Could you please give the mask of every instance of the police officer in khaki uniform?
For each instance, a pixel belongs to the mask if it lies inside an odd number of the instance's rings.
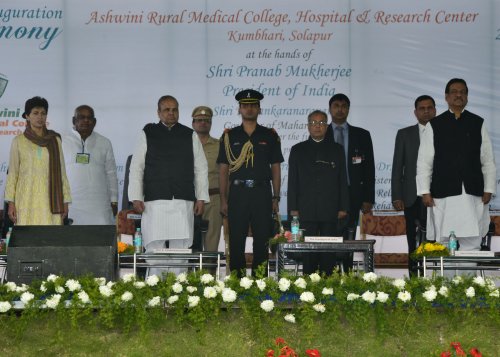
[[[257,119],[261,112],[260,105],[263,95],[255,90],[247,89],[238,93],[235,98],[239,103],[239,113],[242,118],[242,124],[232,129],[225,131],[221,139],[217,163],[219,163],[220,183],[221,213],[228,217],[229,227],[229,237],[230,269],[237,272],[238,276],[246,275],[245,242],[250,227],[252,232],[253,240],[253,255],[252,270],[254,275],[257,267],[268,260],[268,243],[272,233],[272,213],[278,211],[280,197],[281,171],[280,164],[284,161],[279,137],[275,131],[258,124]]]
[[[206,106],[197,106],[192,113],[192,127],[197,134],[203,146],[203,149],[207,160],[210,202],[204,205],[203,219],[209,221],[208,231],[205,236],[202,248],[206,251],[218,251],[219,242],[221,233],[222,219],[220,212],[219,179],[219,169],[216,161],[219,149],[219,140],[210,136],[210,132],[212,124],[213,110]]]

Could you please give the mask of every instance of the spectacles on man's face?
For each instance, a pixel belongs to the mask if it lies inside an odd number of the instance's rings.
[[[310,126],[326,126],[328,125],[327,121],[316,121],[312,120],[314,121],[309,121],[308,124]]]
[[[203,118],[201,119],[193,119],[194,122],[201,123],[211,123],[212,120],[208,118]]]

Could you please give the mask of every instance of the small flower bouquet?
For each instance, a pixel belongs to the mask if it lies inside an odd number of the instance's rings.
[[[411,258],[416,259],[420,259],[424,257],[436,257],[447,256],[449,255],[449,251],[447,247],[437,242],[424,242],[411,254]]]
[[[280,232],[275,235],[274,237],[269,240],[269,245],[270,249],[273,254],[277,252],[277,246],[279,243],[283,243],[292,242],[292,235],[290,231],[286,231],[280,228]]]
[[[121,254],[133,254],[134,252],[134,246],[128,244],[120,241],[118,243],[118,253]]]
[[[290,231],[280,231],[282,232],[276,234],[273,238],[271,238],[269,243],[271,247],[277,244],[282,243],[292,242],[292,235]]]

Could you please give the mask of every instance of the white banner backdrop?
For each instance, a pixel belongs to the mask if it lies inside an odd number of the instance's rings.
[[[444,90],[446,82],[453,77],[465,78],[469,87],[469,110],[485,118],[497,157],[500,153],[499,94],[500,9],[498,1],[360,1],[252,1],[141,1],[137,0],[95,1],[25,1],[3,0],[0,9],[0,188],[3,194],[11,139],[23,131],[25,122],[21,117],[26,99],[38,94],[49,100],[49,127],[62,133],[72,130],[71,118],[75,107],[83,103],[94,107],[97,119],[96,131],[111,139],[113,144],[122,186],[126,158],[132,152],[138,133],[146,123],[157,121],[156,108],[158,97],[167,94],[174,95],[180,102],[180,121],[190,127],[192,109],[199,105],[210,105],[215,113],[211,135],[219,138],[224,129],[241,123],[234,94],[243,88],[253,88],[265,93],[259,123],[275,128],[281,138],[285,162],[282,167],[282,213],[286,212],[287,160],[291,146],[307,138],[307,114],[316,108],[327,111],[329,98],[336,93],[346,93],[351,99],[350,123],[368,129],[372,134],[376,165],[376,210],[391,209],[390,184],[392,157],[397,129],[416,123],[413,113],[415,98],[425,93],[435,97],[438,114],[446,109]],[[500,209],[500,200],[495,197],[491,208]]]

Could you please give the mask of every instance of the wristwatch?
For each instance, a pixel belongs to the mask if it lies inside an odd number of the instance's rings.
[[[274,200],[278,200],[276,201],[280,202],[280,196],[273,196],[272,199]]]

